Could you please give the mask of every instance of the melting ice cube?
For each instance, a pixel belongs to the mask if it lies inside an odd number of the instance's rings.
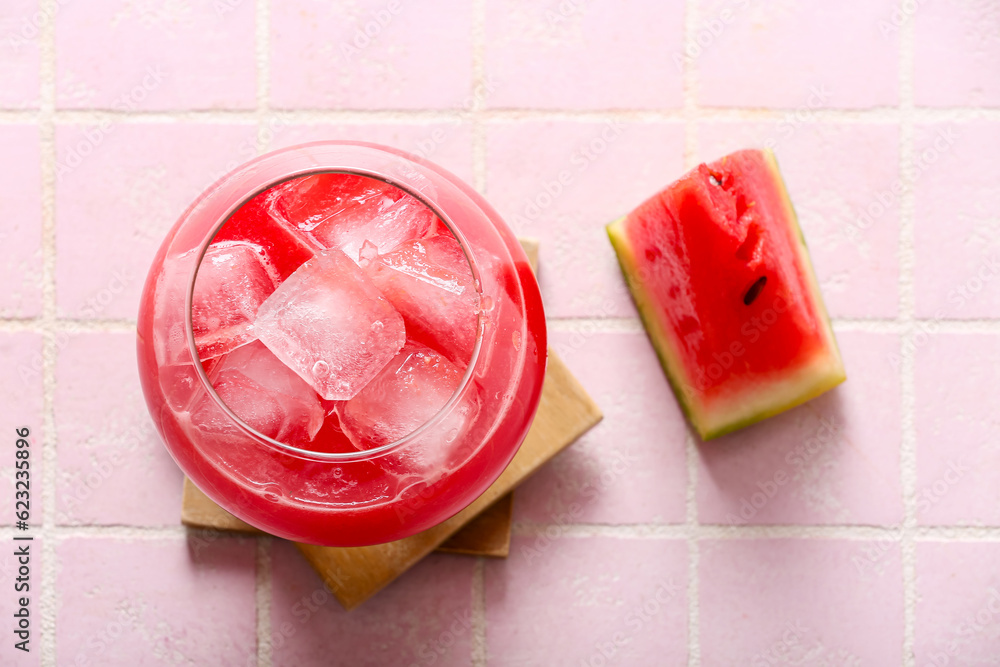
[[[360,248],[366,240],[375,244],[380,252],[388,252],[405,240],[423,237],[437,218],[429,208],[399,188],[379,180],[355,175],[330,173],[313,175],[293,180],[281,186],[272,193],[270,208],[271,215],[280,223],[299,232],[305,238],[320,249],[340,249],[353,261],[358,262]]]
[[[315,391],[279,360],[259,341],[255,341],[220,358],[209,375],[217,394],[232,411],[251,427],[267,436],[294,446],[301,446],[313,439],[323,424],[325,412]],[[192,421],[214,431],[229,432],[235,430],[221,411],[211,405],[209,396],[205,393],[192,410]]]
[[[249,243],[233,241],[210,244],[198,269],[192,303],[192,323],[199,355],[203,360],[219,356],[249,342],[254,339],[253,324],[258,308],[274,290],[280,279],[270,266],[260,247]]]
[[[411,433],[436,415],[445,405],[460,385],[465,370],[433,350],[418,343],[408,342],[378,376],[354,398],[338,406],[343,431],[359,449],[367,449],[390,443]],[[461,437],[479,410],[479,398],[473,386],[433,430],[435,435],[423,447],[432,446],[447,452],[447,446]],[[424,452],[429,460],[438,458],[431,452]]]
[[[323,399],[346,400],[354,397],[396,354],[405,342],[404,320],[360,268],[340,251],[335,249],[315,255],[279,286],[261,306],[255,324],[255,330],[261,341],[283,362],[313,387]]]
[[[373,282],[404,318],[409,336],[444,353],[451,361],[464,366],[468,364],[476,341],[479,299],[469,264],[457,241],[450,232],[427,239],[407,241],[390,253],[372,258],[368,244],[361,249],[362,266],[371,278]]]

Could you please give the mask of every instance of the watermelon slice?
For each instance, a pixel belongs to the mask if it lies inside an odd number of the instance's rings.
[[[743,150],[698,167],[607,228],[629,288],[680,405],[703,440],[715,438],[781,412],[818,396],[846,379],[842,360],[826,313],[802,235],[773,154],[767,150]]]

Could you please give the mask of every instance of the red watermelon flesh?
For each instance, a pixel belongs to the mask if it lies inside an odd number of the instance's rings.
[[[798,223],[771,151],[744,150],[698,167],[607,228],[610,237],[647,330],[680,403],[703,439],[710,439],[766,418],[817,396],[846,379],[843,366]]]

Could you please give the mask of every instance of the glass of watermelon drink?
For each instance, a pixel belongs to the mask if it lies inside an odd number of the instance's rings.
[[[537,284],[519,243],[494,210],[475,192],[450,173],[420,158],[373,144],[331,141],[302,145],[267,154],[240,167],[213,185],[190,206],[163,241],[146,282],[139,311],[137,342],[140,376],[148,408],[171,455],[196,485],[226,510],[264,531],[292,540],[331,546],[357,546],[397,540],[442,522],[472,502],[501,474],[523,441],[538,404],[546,361],[545,321]]]

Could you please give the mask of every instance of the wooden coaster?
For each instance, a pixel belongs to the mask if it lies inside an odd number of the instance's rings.
[[[369,598],[433,550],[476,555],[506,556],[509,550],[512,490],[532,473],[601,420],[601,411],[551,348],[538,411],[524,442],[510,464],[493,485],[469,506],[444,523],[399,541],[364,547],[337,548],[296,543],[299,549],[345,608],[352,609]],[[186,479],[182,507],[182,523],[192,527],[249,532],[261,532],[221,508]],[[535,269],[537,266],[538,243],[530,240],[520,240]]]

